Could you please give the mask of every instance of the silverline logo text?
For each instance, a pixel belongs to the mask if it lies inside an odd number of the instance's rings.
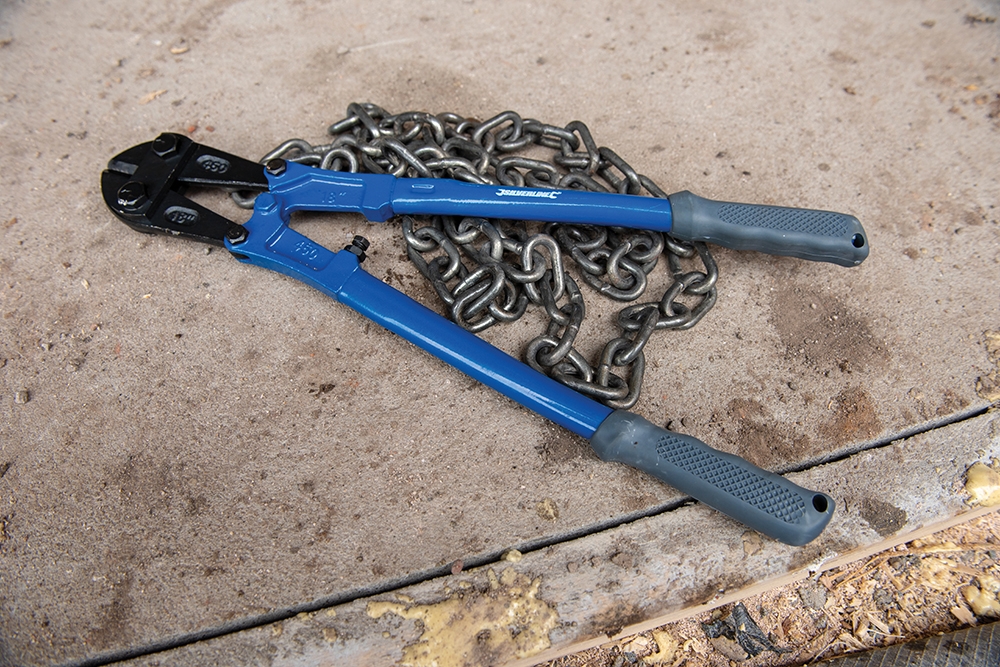
[[[527,197],[555,199],[562,193],[560,191],[535,189],[511,189],[501,188],[496,191],[496,196],[501,197],[507,196],[510,197]]]

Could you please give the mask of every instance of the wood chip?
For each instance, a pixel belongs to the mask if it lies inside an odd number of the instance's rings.
[[[185,53],[189,51],[189,47],[185,45],[181,45],[170,48],[170,52],[175,55],[180,55]]]
[[[878,631],[884,635],[888,636],[892,634],[892,632],[888,625],[887,625],[873,614],[873,613],[867,611],[867,617],[869,622],[878,629]]]
[[[145,105],[151,102],[166,93],[168,91],[165,89],[159,89],[161,90],[154,91],[144,96],[139,102],[140,105]]]
[[[975,616],[969,608],[962,605],[960,606],[955,606],[950,609],[951,613],[962,623],[966,625],[973,626],[977,625]]]
[[[841,633],[837,638],[838,640],[846,645],[850,648],[856,650],[863,650],[867,648],[864,644],[854,637],[846,633]]]

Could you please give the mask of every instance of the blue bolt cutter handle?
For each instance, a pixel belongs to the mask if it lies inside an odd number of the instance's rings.
[[[115,156],[102,176],[102,191],[108,207],[135,230],[182,236],[222,244],[240,261],[270,269],[305,282],[533,411],[586,438],[602,459],[632,465],[765,534],[792,545],[803,545],[818,536],[833,515],[833,500],[824,494],[808,490],[739,458],[716,450],[690,436],[673,433],[627,411],[613,411],[534,370],[368,274],[361,267],[368,243],[359,237],[345,249],[335,253],[288,227],[291,213],[297,210],[359,210],[374,219],[383,219],[392,207],[392,196],[387,209],[383,191],[397,186],[385,177],[363,182],[333,181],[315,169],[289,163],[271,163],[266,167],[195,144],[181,135],[167,134]],[[260,190],[251,219],[241,226],[183,197],[179,190],[188,184]]]
[[[382,222],[398,214],[432,214],[615,226],[666,232],[681,240],[710,242],[737,250],[751,250],[849,266],[859,265],[869,253],[865,232],[856,217],[836,212],[715,201],[701,198],[686,191],[670,195],[668,199],[573,190],[526,188],[473,184],[450,179],[400,178],[383,174],[335,172],[280,161],[286,170],[280,186],[285,192],[294,192],[295,205],[310,210],[361,212],[370,220]]]

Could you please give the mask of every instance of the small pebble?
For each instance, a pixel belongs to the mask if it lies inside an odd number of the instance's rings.
[[[896,605],[895,597],[888,591],[882,588],[876,588],[872,596],[876,606],[879,611],[886,612],[895,607]]]
[[[827,591],[822,586],[814,585],[809,585],[799,589],[798,593],[802,602],[807,608],[815,610],[820,610],[824,608],[827,600]]]
[[[29,390],[22,388],[15,393],[15,397],[14,399],[16,404],[24,404],[28,403],[31,399],[31,395]]]

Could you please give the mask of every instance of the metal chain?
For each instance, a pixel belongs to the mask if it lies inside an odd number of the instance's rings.
[[[543,309],[549,320],[545,331],[527,344],[523,356],[528,365],[615,409],[627,409],[637,402],[645,369],[644,349],[654,331],[692,328],[716,302],[717,267],[706,245],[682,243],[665,234],[614,227],[580,226],[437,216],[418,221],[404,215],[402,229],[409,258],[434,287],[455,322],[476,334],[498,323],[518,320],[531,304]],[[518,187],[577,189],[666,197],[666,193],[610,149],[597,146],[587,126],[577,120],[559,128],[507,111],[481,122],[451,113],[432,114],[414,111],[394,115],[372,104],[354,104],[348,106],[346,117],[329,127],[330,142],[316,146],[298,138],[285,141],[261,159],[262,163],[277,157],[326,169],[393,174],[398,177],[452,178],[469,182]],[[673,282],[658,300],[635,303],[618,312],[619,335],[605,344],[596,364],[589,363],[574,345],[586,314],[583,292],[566,267],[571,257],[584,284],[615,301],[634,302],[643,294],[661,255],[665,255]],[[702,269],[684,270],[682,260],[699,259]],[[252,199],[233,195],[239,205],[252,206]],[[539,158],[543,148],[552,153],[549,160]]]

